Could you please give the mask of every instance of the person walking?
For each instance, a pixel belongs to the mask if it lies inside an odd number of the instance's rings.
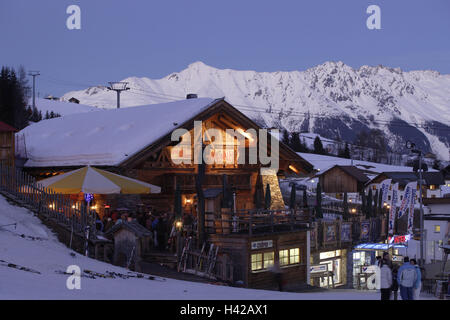
[[[398,271],[398,266],[394,265],[392,271],[392,285],[391,289],[393,293],[393,298],[394,300],[398,300],[398,291],[399,287],[397,279]]]
[[[393,281],[392,280],[392,272],[389,266],[389,264],[387,260],[382,259],[380,265],[380,284],[381,300],[390,300],[391,290]]]
[[[278,289],[280,292],[283,291],[283,284],[282,271],[280,265],[278,261],[275,261],[273,265],[271,266],[270,270],[273,274],[276,282],[278,286]]]
[[[416,259],[411,259],[410,262],[412,266],[413,264],[416,269],[417,275],[417,280],[414,287],[413,294],[414,300],[419,300],[420,298],[420,293],[422,285],[421,278],[421,272],[420,268],[417,264],[417,263]]]
[[[415,266],[410,264],[409,257],[404,257],[404,264],[400,267],[398,271],[397,280],[399,284],[400,289],[400,293],[402,300],[414,300],[413,291],[416,285],[418,277],[417,272]]]

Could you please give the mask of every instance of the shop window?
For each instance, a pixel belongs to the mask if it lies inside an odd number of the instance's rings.
[[[298,248],[293,248],[289,249],[279,250],[279,256],[280,266],[284,266],[296,264],[300,263],[300,249]]]
[[[252,254],[251,257],[251,271],[259,271],[270,268],[274,263],[274,252],[267,252],[265,253],[260,253]]]
[[[263,268],[266,269],[267,269],[273,266],[274,262],[274,252],[266,252],[268,253],[264,253],[264,263]]]
[[[320,255],[320,260],[328,259],[330,258],[334,258],[336,254],[336,252],[334,251],[331,251],[327,252],[321,252]]]
[[[254,271],[262,270],[263,266],[262,263],[262,253],[257,253],[259,254],[252,254],[251,257],[251,270]]]
[[[436,233],[440,233],[440,225],[435,225],[434,228],[434,232]]]
[[[279,252],[279,256],[280,266],[284,266],[289,264],[289,250],[280,250]]]
[[[294,248],[289,250],[289,263],[292,264],[298,264],[300,261],[300,252],[299,248]]]

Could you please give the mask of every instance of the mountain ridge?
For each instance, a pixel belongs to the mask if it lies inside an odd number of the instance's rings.
[[[250,70],[218,69],[207,65],[200,61],[196,61],[180,72],[175,72],[156,80],[144,77],[129,77],[123,80],[129,83],[131,90],[121,93],[121,105],[125,107],[165,102],[182,99],[189,93],[195,93],[202,97],[222,97],[263,126],[285,128],[289,131],[307,131],[317,133],[328,138],[353,142],[357,133],[363,130],[378,129],[384,131],[391,150],[403,149],[407,139],[411,139],[426,152],[432,151],[442,160],[449,160],[450,134],[450,75],[443,75],[436,71],[430,70],[403,71],[399,68],[392,68],[380,65],[375,67],[365,65],[355,69],[340,61],[329,61],[302,71],[257,72]],[[75,97],[85,104],[106,108],[115,108],[116,94],[102,86],[98,86],[79,91],[69,92],[62,97],[66,100]]]

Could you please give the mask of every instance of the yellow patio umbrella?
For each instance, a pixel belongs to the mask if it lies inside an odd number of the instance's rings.
[[[53,189],[55,192],[63,194],[76,194],[81,192],[95,194],[133,194],[156,193],[161,193],[161,188],[160,187],[137,180],[88,166],[82,168],[49,178],[37,182],[45,187]]]

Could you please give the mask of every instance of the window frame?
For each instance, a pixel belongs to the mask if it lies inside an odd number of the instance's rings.
[[[301,255],[302,251],[300,247],[289,247],[285,248],[280,248],[278,252],[278,259],[280,266],[280,267],[284,268],[294,266],[300,265],[302,261],[302,259]],[[287,260],[287,263],[282,263],[282,256],[281,252],[284,251],[288,254],[284,257],[283,255],[283,260]],[[296,255],[292,254],[293,249],[294,250],[298,250],[298,254]],[[297,261],[293,260],[296,258]]]
[[[250,271],[253,273],[263,272],[268,270],[271,266],[272,267],[275,261],[275,252],[273,251],[262,251],[258,252],[252,253],[250,255]],[[254,261],[252,257],[257,256],[260,255],[261,259],[261,260],[258,259]],[[261,268],[254,269],[254,264],[260,264]],[[268,255],[272,254],[272,258],[267,260],[266,256],[270,256]],[[269,265],[268,261],[272,261],[271,265],[270,263]]]

